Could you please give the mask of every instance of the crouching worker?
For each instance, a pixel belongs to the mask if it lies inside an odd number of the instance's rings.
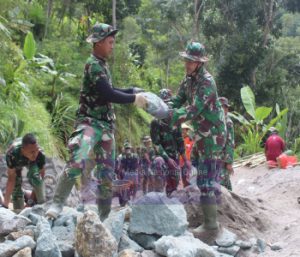
[[[70,193],[75,183],[81,181],[83,175],[88,174],[89,170],[94,170],[97,185],[95,194],[100,218],[102,221],[110,214],[113,193],[112,190],[112,181],[114,172],[115,160],[115,140],[114,136],[115,124],[115,113],[112,103],[125,104],[134,103],[137,107],[146,108],[147,101],[144,96],[139,93],[140,89],[135,88],[121,89],[112,86],[112,80],[107,61],[108,57],[112,54],[115,41],[115,36],[117,32],[112,26],[102,23],[98,23],[92,27],[92,34],[87,38],[87,42],[92,43],[93,47],[92,53],[85,65],[82,85],[76,119],[75,130],[72,134],[67,145],[70,151],[70,158],[64,170],[59,179],[54,195],[53,202],[46,214],[49,219],[55,219],[61,212],[64,204]]]
[[[6,161],[8,169],[8,177],[5,194],[4,202],[3,206],[8,207],[12,195],[13,209],[15,210],[24,209],[25,192],[22,188],[22,170],[25,166],[28,170],[27,177],[30,184],[33,188],[33,192],[26,198],[30,198],[34,199],[34,203],[41,204],[45,202],[45,189],[43,179],[45,172],[45,156],[40,148],[34,135],[29,133],[22,138],[16,139],[9,147],[6,154]],[[31,203],[32,206],[32,200]]]

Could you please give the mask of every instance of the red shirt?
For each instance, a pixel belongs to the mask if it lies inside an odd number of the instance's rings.
[[[270,160],[276,161],[276,158],[284,151],[285,147],[285,143],[283,139],[278,135],[276,134],[272,134],[267,140],[265,144],[265,154],[268,162]]]

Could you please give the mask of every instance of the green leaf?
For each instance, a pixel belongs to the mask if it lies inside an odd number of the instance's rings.
[[[23,50],[25,58],[29,60],[33,59],[34,56],[36,52],[36,43],[34,39],[33,34],[30,32],[28,32],[26,36]]]
[[[248,114],[254,119],[256,119],[255,114],[255,97],[253,93],[253,92],[249,86],[243,86],[245,87],[241,88],[241,96],[243,104]]]
[[[268,107],[262,106],[263,107],[258,107],[255,111],[256,122],[258,123],[263,121],[263,120],[269,116],[272,110],[272,107]]]

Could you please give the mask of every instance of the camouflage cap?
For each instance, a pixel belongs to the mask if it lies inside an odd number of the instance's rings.
[[[130,142],[126,141],[123,146],[124,146],[125,149],[129,149],[133,147],[131,146]]]
[[[179,55],[182,57],[191,61],[206,62],[210,59],[206,56],[205,46],[198,42],[191,42],[189,43],[188,43],[184,52],[180,52]]]
[[[227,107],[230,107],[228,100],[226,97],[219,97],[218,99],[221,103],[223,105]]]
[[[144,136],[142,139],[143,142],[147,142],[152,141],[150,136]]]
[[[110,25],[102,23],[96,23],[92,28],[92,33],[88,36],[89,37],[85,40],[90,43],[95,43],[100,41],[106,38],[106,37],[115,35],[118,31],[119,30],[115,29]]]
[[[170,89],[164,88],[160,90],[159,93],[160,98],[165,102],[166,102],[170,101],[172,97],[172,93]]]

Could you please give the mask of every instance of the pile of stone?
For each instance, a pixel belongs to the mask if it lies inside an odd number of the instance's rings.
[[[130,206],[122,209],[116,209],[112,211],[107,219],[102,223],[98,217],[95,206],[85,206],[79,211],[69,207],[65,207],[62,213],[54,222],[50,222],[44,218],[47,204],[25,209],[18,215],[8,209],[0,208],[0,257],[111,257],[129,257],[133,256],[142,257],[157,257],[161,256],[174,257],[221,257],[244,256],[248,252],[263,252],[267,244],[263,240],[259,239],[242,240],[234,233],[224,228],[212,246],[206,244],[194,237],[189,230],[187,216],[184,205],[176,198],[167,198],[164,194],[152,192],[139,199]]]

